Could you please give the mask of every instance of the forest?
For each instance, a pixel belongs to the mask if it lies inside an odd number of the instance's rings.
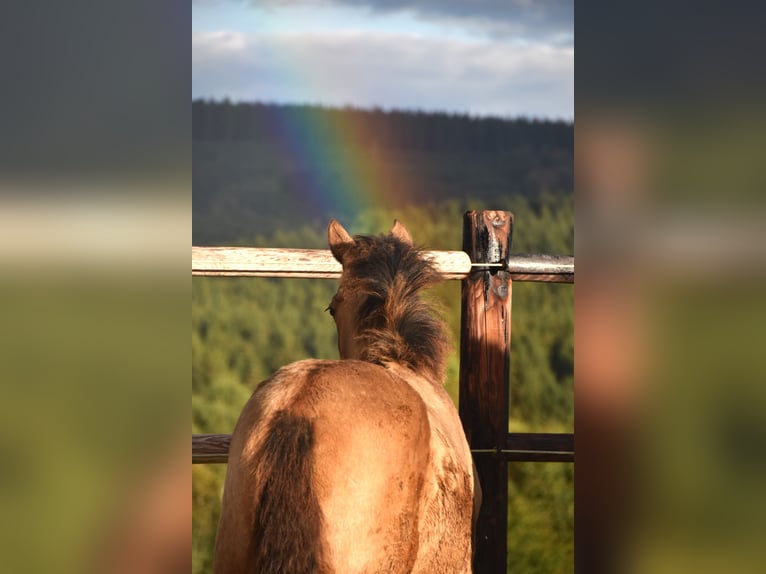
[[[319,107],[196,101],[192,103],[193,123],[193,244],[200,245],[230,244],[253,237],[254,233],[270,235],[286,226],[282,215],[302,224],[325,225],[331,216],[346,221],[366,208],[420,206],[458,200],[466,204],[477,201],[499,206],[512,194],[534,199],[542,193],[571,194],[573,175],[573,124],[516,119],[478,118],[431,113],[323,108]]]
[[[193,102],[193,242],[197,245],[231,245],[326,248],[326,225],[330,217],[338,217],[351,233],[378,233],[387,231],[395,217],[404,222],[418,244],[430,249],[460,250],[463,212],[469,209],[504,209],[515,213],[513,252],[573,254],[574,233],[572,124],[526,120],[485,119],[436,114],[220,102]],[[229,433],[256,384],[289,362],[310,357],[338,358],[334,322],[324,311],[337,286],[333,280],[193,277],[192,286],[192,433]],[[513,287],[510,393],[511,431],[566,432],[573,431],[574,297],[572,285],[517,283]],[[509,571],[536,574],[573,571],[574,466],[567,463],[509,463]],[[193,572],[210,572],[225,465],[194,465],[193,470]],[[395,161],[399,177],[385,179],[388,185],[410,187],[418,193],[391,193],[369,201],[332,201],[312,203],[305,198],[323,190],[309,187],[318,181],[329,189],[352,181],[364,185],[364,179],[355,178],[348,153],[349,145],[358,154],[385,158],[362,175],[386,177]],[[450,280],[430,291],[450,329],[454,351],[450,355],[446,388],[457,401],[460,283]],[[294,143],[321,137],[327,136],[321,154],[313,155]],[[332,128],[355,123],[355,130]]]

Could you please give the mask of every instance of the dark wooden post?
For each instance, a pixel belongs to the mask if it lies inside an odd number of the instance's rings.
[[[464,215],[463,246],[474,264],[487,264],[487,267],[474,267],[471,273],[462,283],[459,411],[466,435],[473,453],[483,494],[483,500],[476,532],[475,571],[480,574],[507,572],[507,463],[499,450],[505,448],[508,432],[511,313],[511,282],[509,274],[499,264],[506,262],[510,251],[513,226],[513,214],[505,211],[470,211]]]

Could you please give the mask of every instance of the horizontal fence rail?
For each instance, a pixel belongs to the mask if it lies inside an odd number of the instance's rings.
[[[227,463],[231,436],[230,434],[192,434],[192,464],[223,463]]]
[[[471,451],[477,455],[501,456],[510,462],[574,462],[574,434],[524,433],[509,433],[504,449],[475,449]],[[192,464],[227,463],[231,435],[227,434],[198,434],[192,436]]]
[[[192,275],[201,276],[291,277],[298,278],[340,278],[342,269],[329,250],[228,247],[197,247],[192,247]],[[565,255],[512,254],[505,263],[493,264],[489,266],[507,271],[512,280],[545,282],[574,283],[574,256]],[[426,255],[445,279],[465,279],[476,267],[487,267],[472,263],[468,254],[462,251],[427,251]]]

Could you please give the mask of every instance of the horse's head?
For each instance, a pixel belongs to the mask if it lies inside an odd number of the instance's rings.
[[[360,328],[361,306],[373,294],[368,292],[361,281],[352,281],[348,269],[349,263],[366,257],[372,248],[369,241],[356,241],[337,220],[332,219],[328,227],[328,241],[331,251],[344,270],[338,290],[328,306],[328,310],[333,317],[337,327],[339,351],[341,359],[360,359],[364,358],[360,348],[358,337]],[[396,219],[389,233],[389,237],[411,247],[413,243],[408,231],[402,223]]]
[[[337,326],[340,355],[342,359],[357,359],[378,364],[395,363],[403,365],[432,379],[441,381],[444,373],[446,354],[449,347],[445,325],[428,303],[420,299],[420,290],[441,280],[441,276],[421,250],[414,247],[412,240],[404,225],[397,220],[386,236],[352,236],[334,219],[328,227],[328,240],[331,251],[343,268],[339,288],[328,309],[332,313]]]

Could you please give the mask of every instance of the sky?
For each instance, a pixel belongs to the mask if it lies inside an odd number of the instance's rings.
[[[192,15],[192,97],[252,101],[468,113],[475,116],[528,117],[574,120],[574,50],[573,1],[541,0],[194,0]]]

